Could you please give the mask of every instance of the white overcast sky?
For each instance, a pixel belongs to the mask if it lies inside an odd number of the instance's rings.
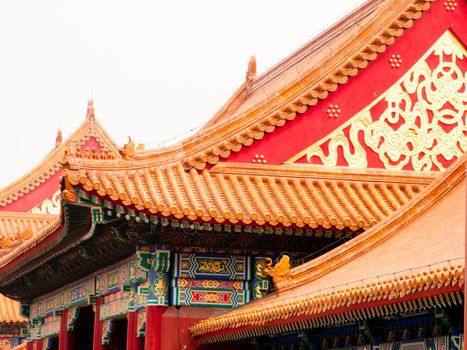
[[[151,148],[157,147],[160,142],[184,135],[205,123],[243,82],[249,58],[255,53],[259,75],[362,3],[363,0],[288,1],[246,0],[225,1],[213,0],[160,1],[148,0],[127,1],[109,0],[19,0],[0,2],[0,33],[1,43],[0,66],[0,139],[1,159],[0,188],[5,186],[34,167],[53,148],[57,128],[61,127],[65,138],[84,120],[87,101],[93,94],[96,116],[118,144],[125,143],[128,135]]]

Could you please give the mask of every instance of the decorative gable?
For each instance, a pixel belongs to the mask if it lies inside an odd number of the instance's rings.
[[[311,163],[331,166],[342,165],[363,168],[371,167],[375,168],[398,169],[422,171],[443,170],[462,154],[467,148],[466,132],[467,78],[464,74],[467,65],[465,60],[466,52],[465,48],[452,32],[447,31],[424,56],[395,84],[373,102],[328,135],[292,157],[287,162]],[[392,61],[392,65],[396,66],[398,61]]]

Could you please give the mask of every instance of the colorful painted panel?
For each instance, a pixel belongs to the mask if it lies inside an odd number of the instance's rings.
[[[137,262],[137,266],[138,270],[142,273],[147,272],[149,272],[151,267],[151,252],[146,250],[142,251],[137,251],[136,256]]]
[[[111,293],[118,291],[120,286],[120,279],[119,270],[117,269],[114,270],[107,273],[108,279],[108,292]]]
[[[440,337],[430,338],[426,339],[426,347],[427,349],[436,350],[449,350],[449,336],[444,336]]]
[[[40,339],[41,337],[41,325],[39,324],[35,324],[37,325],[33,325],[29,330],[29,339]]]
[[[101,306],[100,313],[100,319],[103,320],[109,319],[117,317],[124,315],[128,312],[128,298],[126,293],[118,292],[109,295],[104,298],[104,302]]]
[[[37,319],[52,315],[57,311],[74,306],[82,305],[88,303],[89,296],[95,295],[95,280],[93,276],[86,281],[59,292],[52,296],[45,299],[34,301],[30,306],[30,319]]]
[[[234,281],[212,280],[207,280],[185,279],[173,279],[171,285],[172,288],[192,288],[215,289],[223,289],[242,290],[249,289],[249,283],[245,281]]]
[[[180,253],[175,254],[174,265],[174,278],[201,279],[239,280],[250,280],[250,257],[246,256],[219,255],[207,254],[187,254]]]
[[[51,316],[44,319],[45,323],[42,325],[41,334],[42,337],[47,337],[51,336],[58,335],[60,330],[60,317]]]
[[[136,310],[139,310],[145,307],[147,302],[147,294],[149,293],[138,293],[137,291],[135,301],[135,306]],[[145,281],[139,285],[139,289],[137,290],[149,290],[149,283],[147,279],[146,281]]]
[[[122,290],[124,285],[127,285],[129,282],[129,268],[130,262],[126,262],[121,265],[110,271],[105,272],[101,274],[96,277],[96,289],[97,295],[101,295],[100,296]]]
[[[250,292],[247,290],[219,290],[213,289],[191,288],[177,288],[173,290],[172,297],[172,301],[173,305],[182,306],[210,306],[231,308],[243,305],[249,302],[250,298]]]
[[[18,338],[21,334],[21,330],[24,325],[25,324],[19,323],[9,323],[1,322],[0,325],[0,337],[7,337],[18,336]]]
[[[149,289],[147,297],[147,305],[168,305],[168,273],[166,273],[151,271],[149,275]]]
[[[99,296],[105,295],[107,292],[108,287],[107,286],[108,278],[107,280],[107,275],[108,274],[104,273],[99,275],[96,277],[96,295]]]
[[[140,266],[140,262],[139,262],[142,258],[138,254],[142,252],[137,252],[134,258],[130,260],[129,265],[129,279],[130,283],[139,283],[146,279],[147,279],[147,272],[149,271],[143,270]],[[150,255],[149,257],[149,261],[148,263],[150,268]]]
[[[271,288],[270,278],[264,271],[267,266],[267,262],[266,257],[256,257],[254,260],[254,270],[252,284],[252,289],[253,299],[259,299],[263,297],[268,294]]]
[[[462,350],[463,348],[463,334],[456,336],[451,336],[450,339],[450,350]]]
[[[5,350],[13,348],[21,344],[22,338],[14,337],[0,337],[0,349],[5,349]]]
[[[95,287],[94,278],[93,278],[72,288],[69,293],[65,293],[65,296],[70,298],[67,304],[73,306],[86,303],[90,295],[95,295]]]

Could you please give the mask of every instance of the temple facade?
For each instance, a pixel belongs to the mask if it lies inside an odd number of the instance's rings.
[[[0,192],[0,293],[18,302],[18,341],[24,337],[26,349],[157,349],[326,349],[349,348],[384,350],[404,348],[461,350],[463,341],[465,190],[467,77],[466,72],[467,4],[459,1],[399,0],[370,0],[262,75],[256,75],[256,57],[249,61],[245,81],[213,118],[195,135],[172,147],[148,150],[130,140],[121,147],[116,146],[96,118],[91,100],[88,105],[85,122],[65,141],[58,135],[55,149],[35,169]]]

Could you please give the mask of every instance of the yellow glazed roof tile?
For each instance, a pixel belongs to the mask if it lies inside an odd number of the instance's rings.
[[[464,155],[447,172],[443,173],[416,198],[370,229],[347,243],[309,262],[290,270],[289,277],[276,281],[276,292],[262,299],[218,317],[205,320],[191,328],[192,336],[211,342],[237,339],[248,336],[249,330],[261,328],[260,334],[267,334],[280,325],[319,319],[366,307],[372,303],[393,304],[401,300],[413,299],[417,295],[435,295],[460,290],[464,283],[465,191],[465,168],[466,156]]]
[[[86,190],[139,211],[146,211],[154,215],[171,216],[180,219],[250,224],[254,223],[259,224],[305,227],[343,228],[347,227],[353,230],[360,228],[367,229],[383,219],[413,198],[431,181],[433,174],[415,176],[409,172],[396,172],[363,170],[359,172],[347,169],[325,169],[317,167],[298,167],[290,165],[272,166],[254,166],[239,164],[219,165],[210,170],[197,171],[193,169],[187,172],[179,162],[176,166],[160,167],[146,167],[127,169],[122,168],[118,165],[112,165],[107,168],[91,169],[78,164],[64,171],[65,180],[76,186],[81,186]]]
[[[0,323],[8,323],[27,322],[27,320],[19,315],[20,309],[20,305],[18,302],[8,298],[1,294],[0,295]]]
[[[3,207],[16,200],[33,190],[55,174],[61,167],[60,162],[71,147],[75,148],[83,144],[93,136],[105,151],[110,152],[118,157],[118,148],[104,129],[99,122],[95,119],[91,100],[88,105],[88,111],[86,119],[76,131],[70,135],[68,139],[63,142],[57,144],[56,148],[51,151],[36,167],[23,176],[7,186],[0,189],[0,207]],[[61,137],[57,135],[57,140]]]

